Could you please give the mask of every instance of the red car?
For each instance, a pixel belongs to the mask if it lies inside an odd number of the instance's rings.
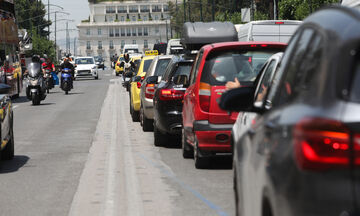
[[[231,143],[230,145],[231,130],[237,118],[237,113],[230,114],[226,111],[219,109],[218,101],[225,90],[225,84],[236,79],[243,85],[252,85],[255,80],[258,73],[263,65],[269,57],[278,52],[284,51],[287,45],[283,43],[267,42],[225,42],[207,45],[202,47],[197,56],[190,73],[189,84],[184,96],[183,115],[182,148],[184,158],[195,157],[195,168],[205,168],[209,166],[210,158],[218,153],[231,153]]]

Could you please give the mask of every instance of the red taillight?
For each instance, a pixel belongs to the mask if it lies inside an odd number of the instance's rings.
[[[210,84],[205,83],[201,82],[200,84],[199,93],[199,101],[200,107],[203,111],[208,112],[209,112],[210,106],[211,92],[211,88]]]
[[[258,46],[254,44],[252,45],[250,46],[252,47],[256,47]]]
[[[183,99],[184,95],[184,91],[180,90],[170,89],[163,89],[160,91],[160,95],[159,99],[162,100],[179,100]]]
[[[145,88],[145,97],[149,99],[153,99],[155,91],[155,84],[147,84]]]
[[[350,163],[350,149],[349,141],[350,139],[349,132],[345,126],[340,122],[332,120],[317,118],[308,118],[299,122],[294,128],[293,135],[295,143],[295,155],[298,166],[302,169],[311,170],[327,169],[337,167],[348,167]]]
[[[284,24],[284,22],[275,22],[275,24]]]
[[[360,134],[356,134],[354,137],[354,149],[355,153],[354,155],[355,161],[355,165],[360,166]]]
[[[264,44],[261,44],[261,47],[267,47],[269,45]]]

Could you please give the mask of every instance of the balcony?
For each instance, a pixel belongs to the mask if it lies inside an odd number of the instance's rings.
[[[89,45],[88,47],[87,45],[86,50],[91,50],[92,49]]]
[[[114,10],[106,10],[106,14],[112,14],[117,12]]]
[[[118,10],[117,13],[127,13],[127,10]]]
[[[140,11],[143,13],[148,12],[150,12],[150,9],[141,9]]]
[[[161,8],[154,8],[153,7],[152,12],[161,12]]]
[[[138,13],[138,9],[129,9],[129,12],[132,13]]]

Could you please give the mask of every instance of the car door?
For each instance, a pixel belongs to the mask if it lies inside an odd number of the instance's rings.
[[[1,139],[2,143],[3,143],[9,140],[11,138],[9,137],[10,131],[10,109],[9,105],[10,99],[5,95],[1,95],[0,104],[1,107],[0,107],[1,129]]]

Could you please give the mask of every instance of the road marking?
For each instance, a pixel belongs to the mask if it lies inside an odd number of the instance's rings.
[[[153,161],[142,154],[140,153],[137,154],[149,164],[154,167],[159,169],[160,171],[171,179],[178,184],[184,189],[190,192],[196,197],[206,204],[207,206],[216,211],[217,215],[224,216],[228,216],[226,212],[225,212],[219,207],[211,202],[203,196],[197,191],[192,188],[188,185],[179,179],[177,177],[162,166]]]
[[[14,105],[13,108],[13,110],[17,108],[18,107],[20,106],[18,105]]]

